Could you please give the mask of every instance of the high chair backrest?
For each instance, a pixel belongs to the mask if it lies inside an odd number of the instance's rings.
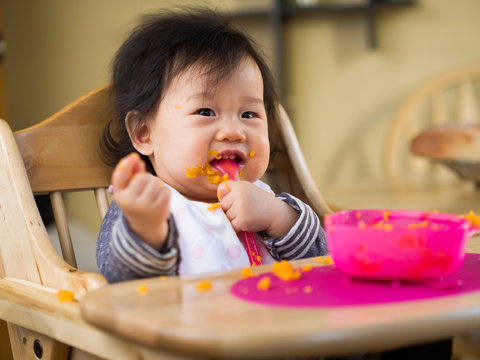
[[[445,168],[425,159],[414,156],[410,151],[410,143],[413,137],[426,127],[452,122],[466,123],[471,122],[480,122],[480,63],[451,69],[434,76],[422,84],[410,94],[399,108],[393,120],[389,135],[386,139],[384,157],[384,172],[387,178],[391,180],[411,179],[420,180],[433,180],[441,182],[447,182],[455,179],[455,175]]]

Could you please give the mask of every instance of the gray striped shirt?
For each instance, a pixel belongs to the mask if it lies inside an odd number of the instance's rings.
[[[177,243],[178,235],[174,217],[170,216],[168,237],[162,250],[156,251],[139,239],[131,230],[122,212],[113,201],[101,225],[97,246],[97,263],[101,272],[109,282],[116,282],[164,275],[168,276],[178,274],[178,267],[181,255]],[[299,218],[287,234],[279,238],[268,237],[264,233],[260,233],[267,249],[275,260],[291,260],[324,255],[327,254],[325,234],[317,215],[309,206],[293,196],[286,193],[282,193],[275,196],[290,205],[299,214]]]

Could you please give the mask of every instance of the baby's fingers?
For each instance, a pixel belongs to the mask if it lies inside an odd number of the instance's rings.
[[[220,183],[217,189],[217,196],[220,202],[221,201],[223,200],[225,196],[229,194],[231,190],[231,187],[232,181],[228,181]]]
[[[124,189],[129,183],[135,174],[145,171],[145,164],[137,153],[132,153],[122,159],[116,166],[112,175],[112,184],[115,189]]]

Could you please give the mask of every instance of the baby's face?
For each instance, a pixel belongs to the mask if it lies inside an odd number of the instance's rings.
[[[168,89],[153,119],[148,120],[151,139],[151,151],[150,158],[158,176],[185,196],[192,199],[202,201],[216,201],[217,184],[212,183],[207,177],[200,175],[192,177],[192,169],[206,169],[213,159],[222,157],[233,158],[240,164],[241,179],[252,182],[257,180],[265,173],[269,159],[269,149],[267,117],[263,100],[263,79],[256,63],[248,58],[241,62],[237,69],[218,83],[212,84],[205,75],[199,75],[195,68],[187,71],[175,79]]]

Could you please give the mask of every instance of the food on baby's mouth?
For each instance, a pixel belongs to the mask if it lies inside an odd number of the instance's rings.
[[[205,166],[200,165],[194,168],[187,169],[186,172],[186,176],[189,178],[194,178],[198,175],[205,176],[209,182],[209,183],[218,185],[223,182],[227,180],[228,180],[228,175],[226,174],[222,177],[210,167],[210,164],[203,165]]]
[[[213,157],[218,160],[221,159],[221,156],[218,156],[218,151],[214,149],[215,150],[211,150],[206,153],[209,155],[215,156]]]
[[[249,155],[251,159],[252,158],[256,155],[256,152],[252,150]]]

